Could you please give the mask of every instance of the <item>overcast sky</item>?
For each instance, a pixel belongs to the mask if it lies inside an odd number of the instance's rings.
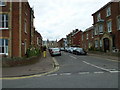
[[[43,40],[49,39],[50,40],[58,40],[62,38],[65,38],[67,34],[68,34],[73,30],[77,28],[78,29],[83,31],[91,26],[92,26],[93,22],[93,17],[91,15],[99,9],[110,1],[111,0],[28,0],[30,4],[31,7],[34,7],[35,17],[35,21],[34,23],[37,31],[42,34]]]

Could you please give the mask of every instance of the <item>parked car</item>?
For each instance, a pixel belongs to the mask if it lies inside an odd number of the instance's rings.
[[[62,51],[66,50],[64,48],[60,48],[61,52]]]
[[[65,47],[65,51],[68,52],[69,47]]]
[[[50,51],[51,56],[56,56],[57,55],[61,56],[61,52],[59,48],[51,48]]]
[[[87,55],[87,52],[82,48],[77,48],[73,50],[73,54],[80,55]]]

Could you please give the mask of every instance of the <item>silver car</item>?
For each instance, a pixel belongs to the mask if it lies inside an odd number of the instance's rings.
[[[52,55],[50,56],[56,56],[57,55],[61,56],[61,52],[59,48],[51,48],[50,54]]]

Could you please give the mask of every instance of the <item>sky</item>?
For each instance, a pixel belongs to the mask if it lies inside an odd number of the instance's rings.
[[[77,29],[84,31],[88,28],[92,26],[93,22],[93,19],[92,14],[94,13],[110,1],[112,0],[28,0],[30,5],[34,10],[35,19],[34,21],[34,25],[37,31],[42,35],[43,39],[44,40],[48,40],[46,39],[53,40],[60,40],[62,38],[66,38],[66,34],[67,35],[74,30]]]

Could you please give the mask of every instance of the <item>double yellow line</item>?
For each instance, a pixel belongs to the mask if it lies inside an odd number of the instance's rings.
[[[53,65],[54,69],[48,72],[42,74],[38,74],[29,76],[17,77],[10,77],[0,78],[0,80],[11,80],[22,79],[35,77],[39,77],[50,74],[59,70],[59,65],[57,61],[56,61],[54,57],[53,60],[54,64]]]

